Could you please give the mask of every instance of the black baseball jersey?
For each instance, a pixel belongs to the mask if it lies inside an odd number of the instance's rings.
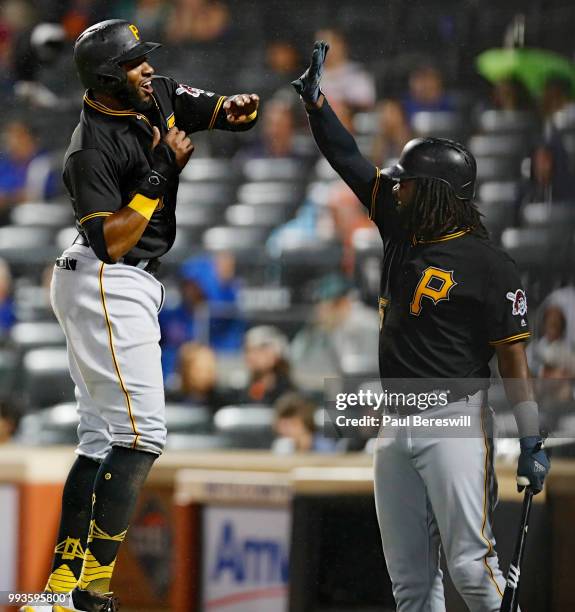
[[[236,131],[248,130],[254,123],[235,125],[228,123],[222,105],[226,98],[207,91],[180,84],[168,77],[156,77],[153,81],[155,103],[153,109],[145,113],[129,110],[113,110],[96,101],[88,91],[84,98],[84,107],[65,156],[63,178],[71,198],[79,231],[86,234],[86,224],[94,219],[109,216],[130,202],[144,176],[148,174],[151,162],[152,126],[157,126],[163,136],[174,125],[188,133],[215,128]],[[159,257],[168,251],[174,242],[176,230],[176,202],[178,177],[172,180],[138,243],[127,255],[132,258],[143,259]]]
[[[387,378],[489,378],[489,363],[497,344],[528,339],[529,335],[526,297],[513,260],[488,240],[466,229],[462,229],[428,242],[417,241],[407,234],[400,224],[392,192],[393,182],[360,154],[352,138],[341,125],[326,102],[321,110],[309,112],[312,131],[323,153],[368,209],[380,232],[383,242],[383,259],[380,298],[380,375]]]

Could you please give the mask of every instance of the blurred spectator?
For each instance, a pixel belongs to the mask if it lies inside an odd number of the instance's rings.
[[[13,83],[10,74],[12,62],[12,43],[10,31],[6,25],[0,21],[0,95],[4,96]]]
[[[291,358],[294,365],[294,377],[297,383],[307,388],[314,380],[341,375],[341,373],[354,374],[377,372],[378,350],[378,335],[373,331],[379,327],[379,318],[376,311],[367,307],[352,294],[352,283],[338,274],[331,274],[318,281],[314,294],[315,304],[312,321],[296,334],[291,344]]]
[[[20,411],[14,406],[7,402],[0,402],[0,444],[9,442],[16,431],[20,420]]]
[[[171,11],[166,25],[165,39],[172,44],[189,42],[202,43],[218,40],[226,34],[231,23],[231,16],[227,5],[217,0],[176,0],[170,3]]]
[[[521,204],[536,202],[562,202],[575,201],[575,178],[570,168],[569,158],[558,135],[555,135],[552,140],[539,144],[532,154],[530,161],[530,176],[522,185],[520,192]]]
[[[253,143],[241,149],[237,156],[240,162],[247,159],[262,158],[299,158],[299,154],[294,148],[294,114],[293,107],[285,100],[273,99],[264,104],[259,131],[259,138]]]
[[[545,352],[549,346],[558,344],[570,351],[575,350],[575,287],[568,286],[553,291],[542,303],[537,313],[536,336],[526,349],[531,370],[535,375],[540,376]]]
[[[393,99],[386,99],[379,103],[376,108],[378,120],[377,130],[373,145],[371,159],[378,166],[383,167],[388,164],[389,160],[398,158],[404,146],[409,140],[413,138],[413,134],[404,110],[399,100]]]
[[[92,24],[111,17],[108,11],[112,8],[112,6],[104,7],[99,0],[69,0],[58,3],[62,13],[61,22],[67,34],[69,40],[74,41],[79,35],[83,31]]]
[[[544,118],[553,125],[556,113],[563,111],[567,111],[575,116],[575,100],[573,94],[572,84],[569,80],[559,77],[550,77],[546,82],[542,95],[541,102],[541,110]]]
[[[32,107],[62,109],[63,105],[68,105],[69,101],[63,98],[47,87],[41,80],[42,70],[56,63],[64,48],[66,37],[66,32],[60,24],[52,23],[40,23],[19,35],[15,42],[13,54],[13,66],[14,92],[20,103],[25,103]]]
[[[10,330],[16,321],[15,307],[12,295],[12,279],[10,270],[7,261],[0,259],[0,337],[4,339],[8,336]]]
[[[288,84],[303,72],[301,56],[293,41],[287,38],[275,38],[266,42],[265,50],[263,55],[259,47],[254,49],[251,58],[239,69],[237,82],[242,84],[242,90],[257,92],[262,100],[269,100],[280,90],[289,95],[289,99],[294,99],[293,89]]]
[[[557,341],[547,346],[542,352],[542,366],[539,379],[537,383],[537,395],[540,406],[542,426],[548,432],[561,428],[561,419],[565,417],[571,417],[570,421],[572,430],[573,417],[575,417],[575,352],[564,343]]]
[[[272,450],[279,453],[316,452],[321,453],[331,453],[336,451],[336,441],[325,437],[318,431],[315,419],[316,406],[304,397],[296,392],[292,392],[282,395],[274,404],[275,414],[274,430],[278,437],[274,442]]]
[[[59,181],[51,155],[40,147],[38,138],[29,125],[23,121],[13,120],[6,124],[3,131],[3,139],[2,148],[5,155],[0,155],[0,217],[5,223],[10,206],[27,201],[40,201],[48,199],[56,194]]]
[[[330,46],[327,56],[321,83],[321,88],[330,102],[342,102],[349,106],[353,111],[360,110],[366,110],[372,108],[376,100],[376,94],[374,80],[371,74],[360,64],[349,59],[347,42],[342,31],[332,28],[316,31],[315,40],[325,40]]]
[[[245,361],[249,372],[249,380],[247,388],[239,394],[238,404],[258,404],[271,405],[284,393],[294,389],[290,374],[290,364],[288,360],[288,340],[277,327],[263,325],[251,328],[245,335],[244,350]]]
[[[453,101],[444,89],[443,76],[438,68],[429,64],[425,64],[418,67],[409,74],[409,89],[408,93],[403,100],[403,108],[408,119],[411,123],[412,118],[415,113],[424,111],[431,112],[435,112],[454,111],[454,106]]]
[[[179,389],[177,394],[173,399],[191,406],[204,406],[214,412],[219,408],[229,403],[229,398],[217,388],[217,362],[215,352],[208,346],[193,342],[186,342],[179,349]]]
[[[344,249],[342,268],[347,273],[351,273],[354,268],[354,252],[352,240],[354,232],[361,228],[372,228],[373,224],[369,218],[366,209],[348,186],[342,181],[337,181],[330,190],[327,202],[327,208],[331,216],[334,237],[343,245]]]
[[[373,227],[365,208],[360,202],[350,188],[341,180],[337,180],[327,186],[323,185],[316,186],[309,194],[297,213],[296,217],[275,229],[267,240],[266,247],[272,256],[278,256],[286,244],[290,244],[297,240],[306,241],[320,240],[325,241],[338,241],[343,245],[344,249],[342,268],[345,272],[352,272],[354,263],[354,254],[352,242],[353,234],[359,228]]]
[[[191,340],[208,345],[217,351],[236,351],[241,348],[245,326],[238,313],[237,306],[238,283],[235,278],[235,261],[232,255],[224,252],[213,256],[198,256],[184,262],[180,268],[180,304],[163,309],[159,316],[162,333],[162,355],[164,374],[167,378],[175,372],[178,349],[183,343]]]
[[[501,80],[494,85],[492,96],[494,106],[497,110],[516,111],[521,111],[526,112],[535,110],[535,103],[531,95],[526,87],[519,79],[513,78]]]
[[[117,2],[114,11],[114,16],[137,24],[140,34],[144,40],[163,40],[164,33],[170,12],[170,3],[165,0],[134,0],[126,2]]]

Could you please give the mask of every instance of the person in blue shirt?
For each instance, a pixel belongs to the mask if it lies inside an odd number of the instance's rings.
[[[235,262],[233,257],[225,252],[214,256],[198,256],[185,261],[180,268],[180,303],[172,307],[164,308],[160,314],[159,319],[162,335],[162,359],[164,375],[167,379],[176,371],[178,350],[184,342],[195,341],[211,347],[217,352],[233,352],[241,350],[245,329],[245,324],[238,312],[237,302],[239,285],[235,278]]]
[[[28,124],[18,120],[8,122],[3,131],[3,140],[0,149],[0,218],[6,219],[10,208],[14,205],[28,201],[46,200],[57,194],[59,180],[50,154],[41,148],[37,137]]]
[[[5,339],[8,335],[12,327],[16,321],[16,316],[14,303],[11,290],[11,275],[9,267],[6,261],[0,259],[0,339]]]

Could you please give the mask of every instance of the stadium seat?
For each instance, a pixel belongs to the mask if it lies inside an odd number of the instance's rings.
[[[553,116],[553,123],[556,128],[561,131],[575,131],[575,109],[572,105],[567,108],[561,111],[556,112]]]
[[[180,176],[182,181],[202,181],[225,182],[232,182],[237,179],[237,173],[234,167],[228,159],[208,158],[194,158],[193,162],[186,165],[182,171]]]
[[[27,226],[11,226],[0,227],[0,257],[8,262],[15,276],[31,272],[38,272],[49,263],[53,262],[59,251],[53,244],[54,229],[49,227]]]
[[[269,448],[273,439],[273,425],[275,413],[271,407],[245,405],[246,406],[227,406],[220,409],[214,414],[214,424],[217,433],[225,435],[231,439],[237,448]]]
[[[263,182],[251,182],[245,183],[239,187],[237,195],[239,203],[255,205],[266,205],[281,204],[298,203],[301,198],[303,189],[301,185],[288,182],[267,181]]]
[[[175,451],[204,451],[222,449],[229,449],[234,448],[234,443],[233,439],[225,435],[209,434],[200,434],[178,433],[168,431],[166,446],[166,450]]]
[[[167,403],[165,408],[166,412],[166,419],[168,431],[174,433],[208,433],[211,429],[212,417],[210,412],[206,407],[198,406],[190,406],[183,404]]]
[[[181,182],[178,189],[178,206],[185,205],[198,205],[202,204],[207,205],[211,204],[225,206],[232,202],[234,198],[234,187],[226,182]]]
[[[464,120],[459,113],[449,112],[434,112],[422,111],[414,114],[412,118],[412,126],[417,136],[424,137],[441,137],[448,138],[459,141],[463,139],[466,131]]]
[[[537,249],[555,249],[557,239],[564,239],[570,236],[569,228],[561,227],[552,227],[536,228],[532,227],[524,228],[511,227],[506,229],[503,233],[501,238],[502,246],[507,249],[513,249],[521,247]],[[538,251],[540,257],[542,257],[541,251]]]
[[[484,204],[492,204],[502,202],[516,202],[519,192],[519,186],[517,181],[486,181],[479,186],[477,194],[479,201]]]
[[[258,205],[237,204],[229,207],[225,212],[225,219],[228,224],[232,226],[249,226],[273,228],[283,224],[291,217],[293,206],[276,205],[267,207]]]
[[[537,118],[532,114],[527,112],[494,110],[486,110],[480,114],[478,121],[478,126],[480,131],[486,133],[510,133],[523,132],[527,133],[532,132],[537,125]]]
[[[49,292],[48,288],[42,285],[36,285],[20,283],[16,287],[14,293],[14,300],[18,316],[19,322],[50,321],[54,321],[54,315],[49,298]]]
[[[17,381],[18,369],[18,355],[13,349],[5,348],[0,350],[0,400],[5,400],[10,398],[14,392]]]
[[[226,208],[226,204],[223,205],[214,203],[195,203],[179,203],[176,212],[177,224],[178,228],[184,228],[189,230],[193,230],[197,228],[204,229],[212,225],[215,225],[221,222],[224,216],[224,212]]]
[[[337,180],[339,177],[337,173],[331,166],[328,161],[324,157],[320,157],[316,163],[314,169],[314,176],[316,180],[321,181],[330,181]]]
[[[40,410],[23,416],[20,422],[15,439],[19,444],[30,446],[45,446],[61,444],[71,445],[77,443],[77,428],[79,420],[75,402],[69,402]]]
[[[521,219],[522,225],[531,227],[546,226],[557,226],[570,227],[575,230],[575,203],[566,204],[546,203],[531,203],[524,206],[521,211]]]
[[[66,203],[61,204],[54,202],[49,203],[24,203],[13,208],[10,214],[10,220],[13,225],[20,226],[41,226],[59,228],[69,226],[73,221],[73,210],[70,204]]]
[[[268,233],[267,228],[242,226],[242,227],[219,226],[208,229],[203,236],[203,246],[210,251],[229,251],[237,254],[246,251],[261,249]]]
[[[503,231],[507,228],[515,225],[517,214],[517,207],[514,201],[509,202],[501,201],[500,202],[478,203],[478,209],[483,216],[482,221],[484,225],[489,232],[492,240],[498,242]]]
[[[377,133],[378,127],[379,116],[377,112],[357,112],[353,118],[353,126],[356,134],[361,135],[372,135]]]
[[[476,157],[477,165],[477,177],[478,181],[502,181],[511,180],[519,177],[520,171],[520,163],[516,158],[500,157]]]
[[[274,259],[279,265],[279,276],[278,280],[282,285],[292,287],[295,292],[294,300],[306,299],[303,293],[305,284],[314,279],[329,273],[341,270],[341,263],[343,252],[341,243],[330,241],[322,241],[318,239],[303,239],[297,235],[292,238],[288,236],[286,240],[282,241],[280,254]]]
[[[64,250],[70,246],[78,235],[78,231],[76,227],[67,227],[62,229],[57,233],[55,241],[57,248],[60,252]]]
[[[27,352],[23,360],[24,393],[27,404],[30,409],[36,409],[74,400],[74,385],[69,374],[66,348],[39,348]]]
[[[472,136],[468,142],[469,149],[474,156],[479,157],[511,157],[522,158],[528,153],[530,145],[530,141],[529,137],[521,133],[510,134],[490,133],[488,134],[481,134]]]
[[[352,238],[352,242],[355,255],[354,264],[354,274],[355,284],[359,289],[362,300],[366,303],[371,304],[377,304],[380,288],[381,266],[383,251],[383,244],[381,238],[377,229],[360,228],[355,231]]]
[[[65,346],[66,340],[63,332],[59,324],[55,321],[35,321],[33,322],[20,322],[15,324],[11,330],[10,335],[10,339],[14,346],[21,351],[27,351],[35,348],[44,347],[58,347]]]
[[[305,171],[305,167],[301,161],[296,160],[289,158],[276,158],[274,159],[251,159],[244,162],[242,169],[243,174],[247,181],[257,182],[268,181],[298,181],[302,179]]]

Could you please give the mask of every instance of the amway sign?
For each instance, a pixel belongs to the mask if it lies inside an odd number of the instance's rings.
[[[205,509],[203,525],[203,610],[224,610],[228,612],[284,612],[287,608],[287,587],[288,581],[290,520],[289,511],[282,509],[268,509],[209,507]]]

